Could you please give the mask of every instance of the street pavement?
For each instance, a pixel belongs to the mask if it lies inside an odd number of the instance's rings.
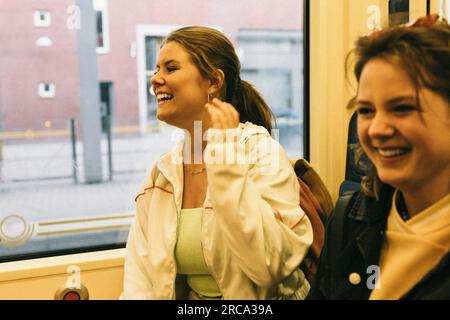
[[[72,175],[73,165],[70,141],[39,143],[20,143],[3,145],[3,162],[0,186],[0,218],[13,214],[18,214],[33,222],[56,219],[70,218],[100,214],[111,214],[128,213],[134,211],[134,198],[147,170],[161,155],[169,150],[173,144],[172,137],[173,128],[164,128],[157,132],[152,132],[139,137],[113,138],[112,142],[113,158],[113,178],[109,181],[107,149],[106,139],[102,139],[103,169],[103,183],[88,184],[84,183],[83,172],[82,149],[81,141],[77,143],[77,162],[79,183],[75,183]]]

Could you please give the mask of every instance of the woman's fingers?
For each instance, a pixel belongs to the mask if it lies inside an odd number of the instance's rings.
[[[212,121],[213,121],[212,126],[214,128],[225,129],[234,128],[238,127],[239,123],[239,114],[234,107],[230,104],[222,101],[216,98],[215,97],[209,105],[208,103],[208,112],[210,113]]]
[[[213,105],[211,104],[207,104],[207,110],[210,116],[211,120],[211,127],[217,129],[224,129],[226,125],[222,112]]]

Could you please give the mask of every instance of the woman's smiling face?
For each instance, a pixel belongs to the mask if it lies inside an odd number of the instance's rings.
[[[382,181],[402,191],[412,190],[412,188],[424,187],[434,181],[443,181],[443,177],[449,180],[450,176],[450,105],[442,96],[422,86],[417,90],[406,71],[399,64],[378,58],[374,58],[365,65],[360,77],[356,108],[358,113],[358,136],[362,147],[364,151],[375,166],[379,177]]]
[[[156,95],[158,107],[157,112],[157,118],[170,124],[182,128],[187,128],[193,126],[193,121],[206,119],[207,114],[204,106],[208,98],[208,89],[211,82],[202,76],[188,53],[182,45],[172,41],[164,44],[160,51],[157,65],[157,69],[151,81],[153,90]]]

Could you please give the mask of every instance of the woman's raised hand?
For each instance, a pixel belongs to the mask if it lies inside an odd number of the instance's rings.
[[[205,107],[210,116],[211,120],[211,128],[220,129],[228,129],[235,128],[239,126],[239,114],[236,110],[230,103],[224,102],[217,98],[214,98],[211,102],[206,104]]]

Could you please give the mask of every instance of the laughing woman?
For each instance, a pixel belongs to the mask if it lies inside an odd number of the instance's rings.
[[[312,242],[312,226],[299,205],[299,188],[294,171],[284,151],[270,136],[272,116],[269,108],[255,89],[247,82],[240,79],[240,65],[232,44],[222,33],[207,27],[187,27],[171,32],[160,49],[156,71],[152,79],[152,86],[158,101],[157,119],[185,130],[186,139],[170,152],[162,156],[150,170],[136,199],[137,210],[135,220],[131,228],[126,249],[123,299],[253,299],[304,298],[309,290],[309,285],[298,267]]]
[[[354,71],[359,84],[356,101],[358,133],[361,154],[365,154],[369,160],[366,164],[366,176],[363,180],[363,192],[355,194],[345,210],[342,202],[338,203],[326,234],[326,244],[322,253],[316,280],[310,295],[314,299],[450,299],[450,293],[450,51],[450,26],[435,15],[420,19],[411,26],[386,29],[358,40],[355,51],[357,59]]]

